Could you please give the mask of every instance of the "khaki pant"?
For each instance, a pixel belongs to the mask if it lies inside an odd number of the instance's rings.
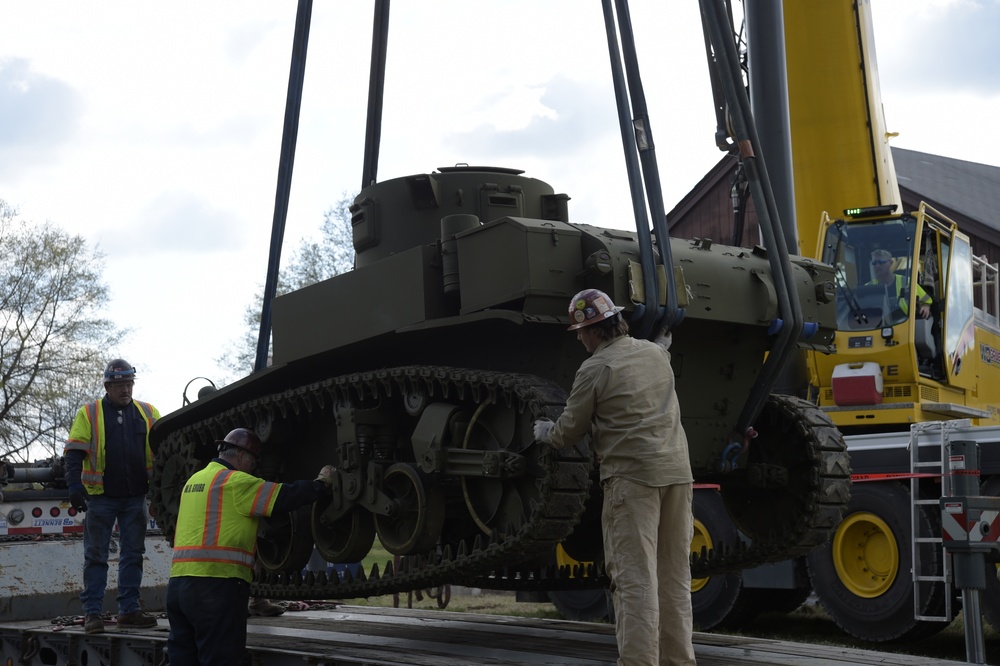
[[[619,666],[643,666],[692,665],[696,663],[692,642],[693,623],[690,590],[690,545],[693,534],[692,499],[692,484],[681,484],[659,487],[644,486],[619,477],[613,477],[602,482],[604,497],[602,520],[606,564],[611,582],[616,620],[616,636],[619,649]]]

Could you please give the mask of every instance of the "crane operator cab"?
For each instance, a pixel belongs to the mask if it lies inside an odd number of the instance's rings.
[[[946,381],[960,372],[960,365],[973,342],[974,295],[973,276],[973,257],[968,238],[959,232],[954,223],[923,203],[917,213],[896,215],[894,205],[845,210],[845,219],[831,220],[825,216],[822,259],[836,268],[838,339],[838,354],[868,354],[871,360],[881,365],[888,348],[911,346],[915,374],[938,381]]]

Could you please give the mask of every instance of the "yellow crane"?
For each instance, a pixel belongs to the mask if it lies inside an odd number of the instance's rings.
[[[789,562],[780,576],[755,570],[731,574],[727,584],[695,590],[696,605],[718,625],[745,619],[746,595],[807,591],[810,586],[834,620],[848,633],[874,641],[919,637],[943,628],[958,611],[947,573],[948,555],[940,545],[942,473],[916,472],[908,452],[912,424],[950,423],[953,434],[978,441],[982,454],[982,495],[1000,495],[1000,293],[997,266],[975,252],[975,242],[944,213],[925,203],[912,210],[903,210],[881,100],[869,0],[786,0],[782,3],[747,2],[745,8],[747,76],[762,145],[752,147],[764,153],[789,246],[835,267],[838,322],[835,354],[805,353],[809,388],[791,383],[792,390],[805,390],[846,436],[855,480],[848,512],[831,541],[798,562]],[[983,611],[989,623],[1000,627],[1000,587],[990,565]],[[720,146],[740,155],[747,150],[726,137],[726,108],[718,104]],[[711,544],[712,534],[731,527],[700,521],[700,542]],[[921,458],[943,456],[917,444]]]

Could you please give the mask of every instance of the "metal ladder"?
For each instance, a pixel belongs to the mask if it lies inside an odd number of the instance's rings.
[[[947,445],[953,432],[971,428],[971,421],[966,419],[952,421],[919,423],[911,425],[908,448],[910,453],[911,490],[912,578],[914,585],[914,616],[916,620],[943,622],[949,622],[953,619],[952,602],[952,560],[945,548],[941,532],[929,535],[920,533],[920,512],[922,507],[933,514],[940,511],[939,497],[952,495],[951,469]],[[927,603],[927,595],[934,583],[943,583],[945,587],[945,611],[943,616],[923,615],[921,610]],[[935,544],[943,565],[939,574],[921,575],[921,544]],[[920,490],[920,478],[915,475],[923,473],[941,474],[941,495],[933,497],[922,497]],[[937,444],[939,449],[936,460],[920,460],[920,443],[932,445]]]

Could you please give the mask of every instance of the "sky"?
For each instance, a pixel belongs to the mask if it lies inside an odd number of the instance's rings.
[[[103,277],[112,294],[108,317],[130,332],[108,358],[125,357],[138,368],[135,396],[167,413],[181,406],[184,386],[198,376],[221,383],[238,377],[215,362],[243,333],[243,316],[266,277],[296,6],[291,0],[138,1],[6,0],[0,4],[0,196],[28,221],[51,223],[84,239],[103,254]],[[600,2],[594,0],[396,0],[391,6],[379,179],[402,177],[460,163],[515,167],[569,195],[571,221],[608,227],[633,228]],[[1000,21],[1000,0],[871,0],[884,111],[896,146],[1000,167],[996,125],[1000,103],[1000,69],[993,44]],[[306,238],[316,238],[326,210],[361,186],[373,3],[320,0],[314,4],[283,260]],[[700,20],[695,0],[631,0],[631,14],[667,211],[723,156],[714,145],[715,122]],[[205,381],[196,379],[188,393],[192,400]]]

